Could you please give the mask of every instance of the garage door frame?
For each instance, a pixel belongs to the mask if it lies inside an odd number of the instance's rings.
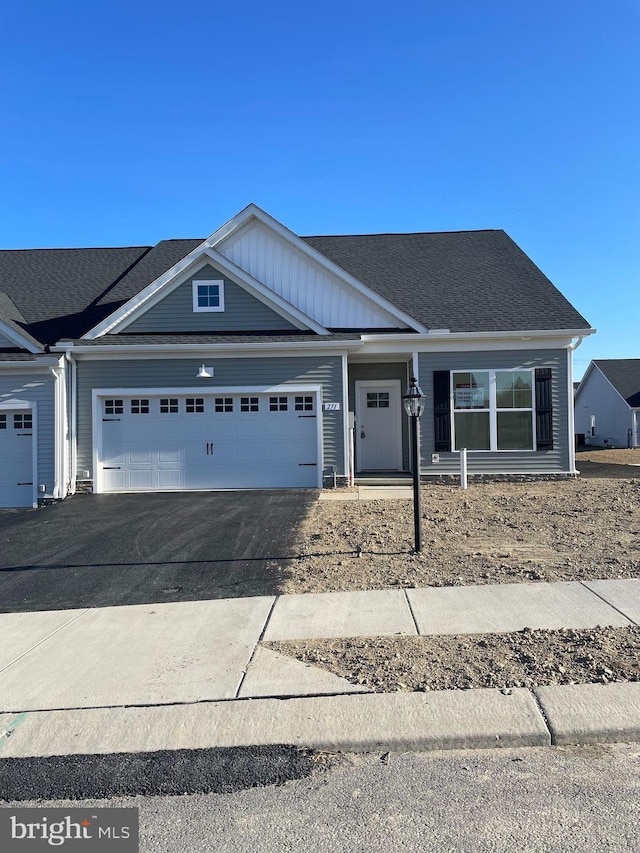
[[[18,411],[25,412],[30,411],[32,416],[32,450],[31,459],[32,495],[31,508],[38,508],[38,433],[37,404],[36,402],[20,400],[5,400],[0,403],[0,412],[5,413],[9,411]]]
[[[322,385],[316,384],[307,384],[297,383],[262,386],[191,386],[185,387],[179,386],[163,387],[93,388],[92,393],[92,435],[93,457],[93,492],[97,494],[104,493],[102,470],[103,459],[102,402],[104,398],[115,397],[133,397],[188,396],[211,397],[215,396],[275,394],[285,395],[302,394],[313,394],[316,402],[316,431],[317,477],[316,487],[321,489],[323,484],[323,467]]]

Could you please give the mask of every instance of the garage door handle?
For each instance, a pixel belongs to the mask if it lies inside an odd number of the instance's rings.
[[[122,419],[120,418],[102,418],[103,422],[119,421]]]
[[[33,485],[33,482],[17,482],[18,487],[19,486],[28,485]]]
[[[30,433],[16,433],[17,436],[25,436],[29,437],[32,436],[32,433],[28,432]]]
[[[315,413],[314,415],[298,415],[299,418],[316,418],[316,417]]]
[[[121,466],[103,466],[103,470],[121,470]]]
[[[299,466],[304,467],[317,467],[317,463],[299,463]]]

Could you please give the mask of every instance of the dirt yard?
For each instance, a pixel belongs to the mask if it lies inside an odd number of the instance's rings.
[[[292,593],[384,588],[483,584],[640,577],[640,480],[624,477],[631,465],[640,465],[640,451],[608,450],[579,453],[578,463],[593,462],[608,469],[605,476],[555,482],[509,483],[471,483],[466,491],[454,486],[435,485],[422,488],[423,553],[413,553],[413,513],[411,500],[319,502],[307,522],[285,592]],[[274,648],[379,691],[444,689],[494,686],[507,687],[640,679],[640,627],[600,628],[587,631],[535,631],[467,636],[318,640],[270,644]]]

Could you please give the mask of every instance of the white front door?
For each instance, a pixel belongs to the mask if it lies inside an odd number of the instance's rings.
[[[356,381],[356,441],[357,471],[402,470],[401,420],[401,385],[399,380],[371,381]]]
[[[33,460],[33,413],[29,408],[19,410],[5,410],[0,412],[0,507],[30,507],[34,505]]]

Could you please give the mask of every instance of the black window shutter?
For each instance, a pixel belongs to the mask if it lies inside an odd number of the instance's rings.
[[[434,397],[434,451],[439,452],[446,452],[451,451],[450,388],[450,371],[433,371]]]
[[[552,372],[550,368],[537,368],[535,372],[536,429],[536,450],[553,450],[553,419],[552,396]]]

